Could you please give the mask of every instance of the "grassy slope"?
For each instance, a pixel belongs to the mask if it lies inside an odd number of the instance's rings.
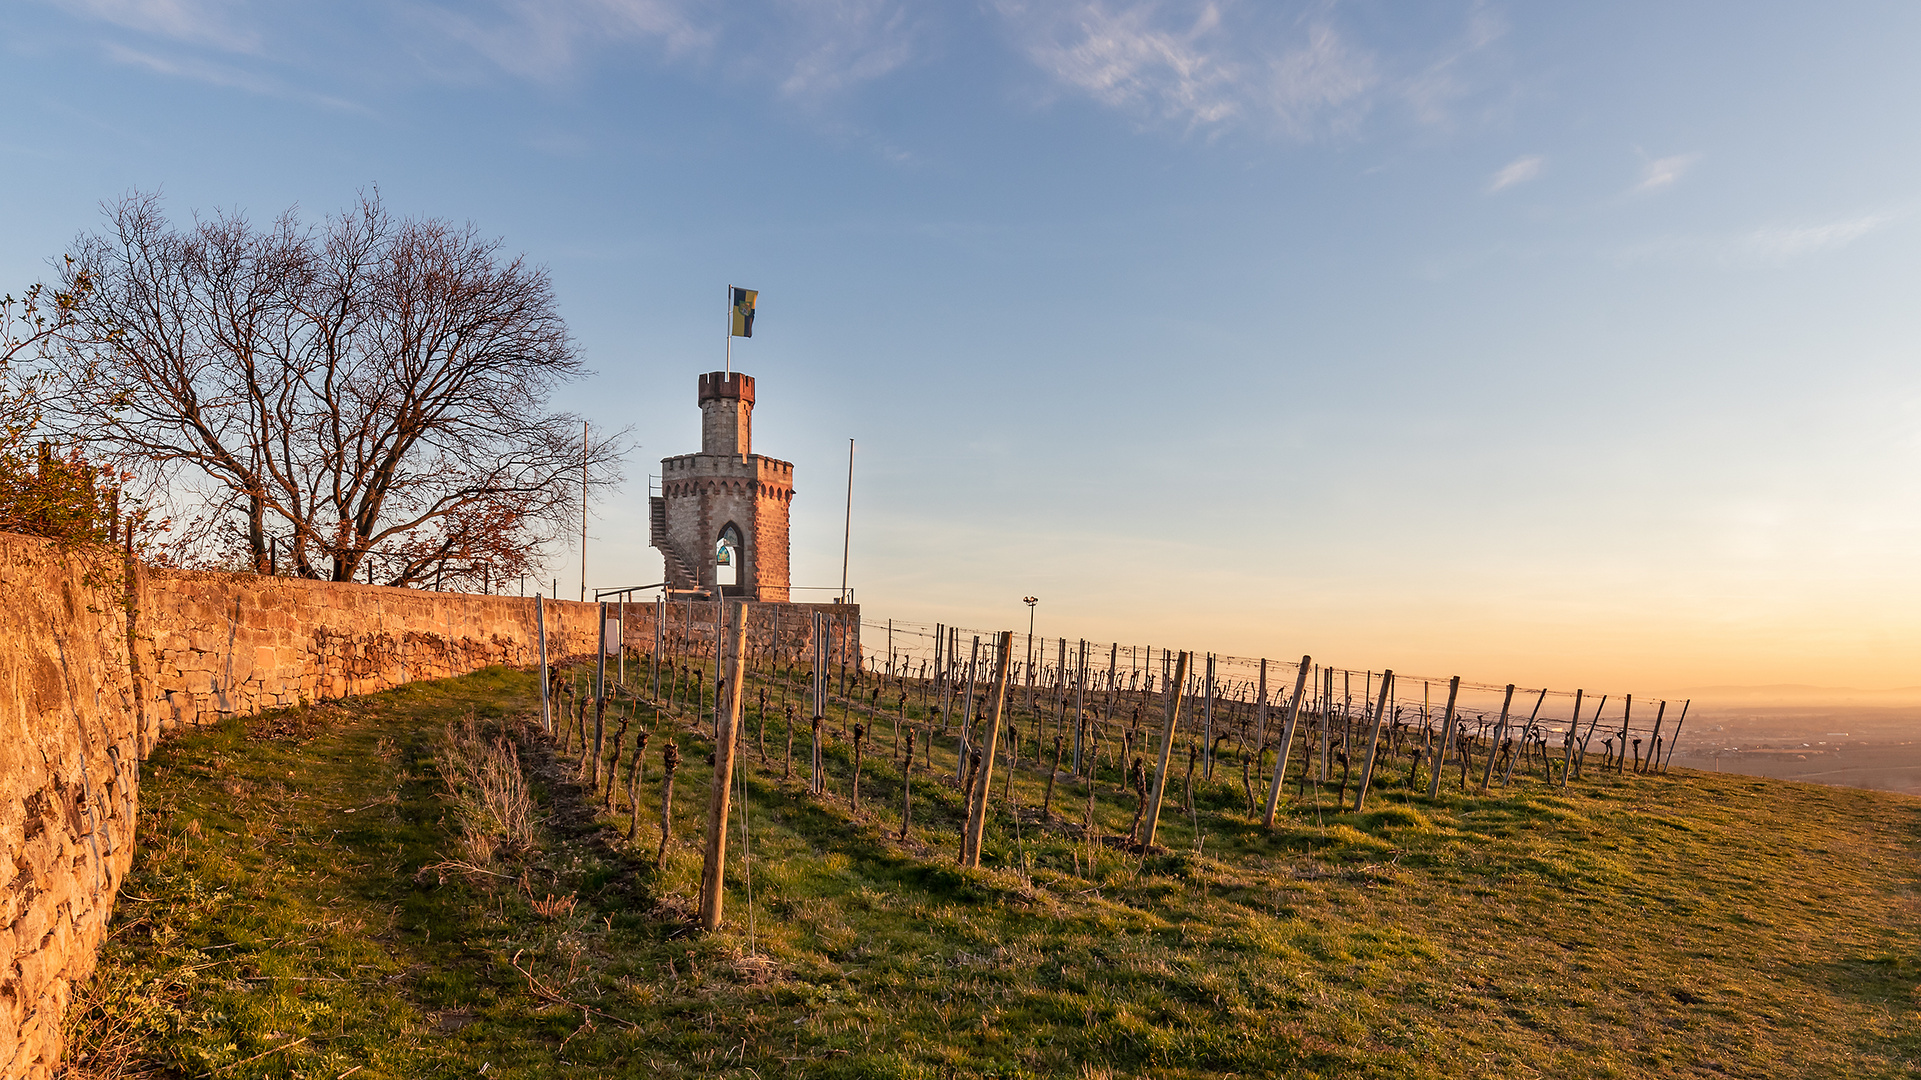
[[[1918,1054],[1915,799],[1704,773],[1593,778],[1562,794],[1529,779],[1489,798],[1408,796],[1393,778],[1363,817],[1297,807],[1274,835],[1247,819],[1237,768],[1199,791],[1191,818],[1171,794],[1160,840],[1172,850],[1142,861],[1025,812],[1018,830],[1003,811],[988,834],[985,871],[956,871],[958,796],[923,769],[914,774],[915,834],[899,844],[899,775],[883,745],[869,748],[859,814],[848,808],[845,747],[831,751],[834,796],[819,800],[780,778],[781,722],[769,723],[766,769],[749,743],[754,942],[736,861],[725,933],[702,939],[682,923],[696,893],[707,749],[685,721],[661,720],[649,748],[639,845],[596,825],[542,738],[523,744],[549,817],[539,849],[497,856],[490,875],[420,868],[462,856],[432,754],[450,715],[523,716],[534,688],[528,676],[498,670],[177,738],[157,753],[144,776],[143,846],[88,1006],[75,1009],[76,1057],[98,1072],[139,1066],[174,1075],[340,1077],[499,1076],[678,1076],[1378,1075],[1383,1076],[1908,1075]],[[661,745],[675,731],[684,756],[676,791],[678,848],[655,869]],[[1106,777],[1097,806],[1105,833],[1125,832],[1134,804]],[[1062,781],[1053,808],[1079,821],[1085,788]],[[1042,799],[1030,752],[1014,793],[1024,808]],[[529,899],[575,895],[573,911],[544,918]]]

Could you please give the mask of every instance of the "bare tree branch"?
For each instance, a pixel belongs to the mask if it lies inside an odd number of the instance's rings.
[[[45,371],[56,391],[43,396],[47,422],[177,497],[194,490],[199,531],[263,571],[284,551],[286,572],[343,581],[370,574],[395,585],[437,580],[470,587],[522,575],[579,514],[584,469],[590,490],[615,484],[623,448],[616,437],[581,446],[578,417],[550,411],[551,392],[587,373],[560,315],[548,275],[465,225],[393,218],[369,195],[348,211],[310,228],[289,211],[262,229],[238,214],[221,214],[179,230],[167,221],[156,196],[135,193],[108,209],[109,229],[80,237],[61,280],[67,318],[52,334],[60,361]]]

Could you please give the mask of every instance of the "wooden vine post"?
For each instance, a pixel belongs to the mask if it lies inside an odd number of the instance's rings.
[[[1112,725],[1117,694],[1115,688],[1117,675],[1118,643],[1113,643],[1111,647],[1109,668],[1103,726]]]
[[[708,933],[718,929],[722,918],[723,880],[728,817],[742,696],[744,651],[748,605],[740,603],[733,606],[734,624],[723,637],[726,702],[720,716],[714,749],[715,761],[710,791],[699,911],[701,929]]]
[[[1565,789],[1569,785],[1575,765],[1575,754],[1579,725],[1579,714],[1582,702],[1582,691],[1577,688],[1573,716],[1564,739],[1564,758],[1560,786]]]
[[[1393,684],[1393,671],[1389,669],[1382,673],[1379,693],[1376,701],[1369,744],[1358,786],[1354,808],[1357,813],[1363,810],[1377,756],[1386,707]]]
[[[1509,714],[1515,690],[1515,684],[1507,684],[1499,721],[1489,742],[1488,757],[1479,789],[1479,794],[1486,795],[1490,784],[1496,758],[1507,731]]]
[[[1589,744],[1596,729],[1607,701],[1607,695],[1603,694],[1591,719],[1587,734],[1582,737],[1579,750],[1576,759],[1576,774],[1577,778],[1583,775],[1585,756],[1588,751]]]
[[[1673,749],[1678,740],[1688,709],[1691,704],[1691,699],[1686,699],[1673,735],[1669,742],[1667,752],[1664,756],[1662,764],[1662,772],[1665,773],[1673,755]]]
[[[1263,815],[1263,826],[1272,830],[1276,818],[1278,803],[1293,742],[1306,682],[1311,666],[1311,657],[1304,655],[1301,661],[1293,694],[1290,700],[1277,754],[1277,760]]]
[[[1503,774],[1503,786],[1510,784],[1516,760],[1528,752],[1527,748],[1530,744],[1535,723],[1543,704],[1548,690],[1544,688],[1539,691],[1536,705],[1522,731],[1520,738],[1522,745],[1519,751],[1510,755]]]
[[[1623,772],[1623,760],[1627,755],[1629,727],[1631,719],[1632,699],[1632,694],[1624,695],[1624,712],[1615,770],[1617,774]]]
[[[1446,762],[1447,749],[1452,736],[1455,714],[1455,708],[1460,682],[1460,676],[1451,677],[1441,736],[1434,752],[1433,768],[1427,798],[1432,799],[1437,798],[1441,776],[1441,771]]]
[[[1650,741],[1650,762],[1654,761],[1653,755],[1659,752],[1662,726],[1667,702],[1663,699],[1659,704],[1657,711],[1657,717],[1653,729]],[[1657,770],[1647,769],[1649,773]]]
[[[995,683],[991,718],[983,734],[984,744],[981,748],[981,764],[969,792],[969,815],[963,839],[962,864],[969,867],[979,867],[980,849],[984,831],[986,811],[991,791],[994,760],[1002,726],[1009,670],[1012,631],[1002,631],[998,637]]]
[[[1267,700],[1268,693],[1267,684],[1268,660],[1263,657],[1259,663],[1258,697],[1256,708],[1256,745],[1264,748],[1266,740]]]
[[[1166,684],[1164,727],[1158,755],[1158,762],[1152,791],[1148,799],[1146,815],[1141,835],[1141,844],[1143,853],[1154,845],[1179,716],[1182,697],[1188,675],[1191,654],[1183,650],[1179,654],[1172,681]]]

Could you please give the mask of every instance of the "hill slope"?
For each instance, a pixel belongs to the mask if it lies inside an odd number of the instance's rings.
[[[1408,794],[1404,764],[1391,762],[1365,816],[1314,808],[1312,788],[1271,835],[1249,817],[1238,764],[1222,763],[1183,812],[1176,774],[1156,854],[1124,850],[1135,801],[1109,763],[1094,787],[1097,836],[1084,834],[1087,787],[1062,775],[1045,818],[1046,777],[1025,745],[1011,813],[998,803],[981,872],[954,869],[958,807],[951,736],[913,776],[913,828],[899,841],[901,781],[886,721],[865,750],[858,812],[850,806],[848,745],[831,740],[827,797],[804,791],[805,729],[796,740],[794,780],[782,780],[786,739],[777,704],[746,724],[752,908],[735,835],[725,932],[707,938],[688,932],[709,766],[694,719],[653,717],[636,842],[624,840],[628,738],[614,813],[596,809],[567,756],[521,720],[538,700],[529,676],[497,670],[177,738],[153,757],[143,781],[143,844],[96,983],[72,1012],[73,1061],[90,1075],[352,1076],[808,1076],[1895,1076],[1920,1052],[1921,934],[1913,892],[1921,802],[1896,795],[1708,774],[1592,776],[1563,791],[1522,775],[1489,797]],[[456,723],[455,745],[486,748],[488,729],[504,732],[532,783],[527,837],[492,836],[445,781],[449,722],[470,714],[479,738]],[[678,741],[674,848],[658,869],[661,747]]]

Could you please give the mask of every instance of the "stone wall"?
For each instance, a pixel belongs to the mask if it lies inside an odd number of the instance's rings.
[[[6,949],[0,977],[0,1077],[48,1077],[60,1058],[62,1018],[73,984],[89,975],[121,881],[131,864],[140,751],[129,671],[125,613],[118,600],[120,568],[111,557],[98,565],[60,552],[47,542],[0,534],[0,855],[0,946]]]
[[[220,717],[383,690],[418,680],[451,677],[494,664],[526,667],[537,663],[535,600],[260,576],[143,569],[138,573],[134,614],[137,693],[154,732],[217,721]],[[594,604],[550,600],[544,604],[550,659],[593,652],[598,635]]]
[[[74,985],[87,977],[133,854],[140,763],[164,732],[267,709],[383,690],[417,680],[455,676],[493,664],[529,667],[537,662],[535,600],[265,577],[134,568],[129,592],[125,565],[112,555],[83,559],[36,538],[0,533],[0,854],[0,944],[8,949],[0,978],[0,1080],[50,1077],[60,1058],[62,1017]],[[784,663],[809,655],[812,612],[821,610],[836,624],[834,659],[859,663],[859,608],[833,605],[756,605],[751,627],[756,649],[774,650]],[[543,605],[550,659],[592,655],[600,642],[597,604],[549,600]],[[713,604],[679,602],[662,621],[663,652],[669,657],[711,657]],[[656,606],[627,604],[625,645],[639,654],[654,649]]]
[[[531,668],[537,661],[535,600],[269,577],[140,569],[138,576],[134,617],[137,700],[152,719],[147,728],[157,735],[178,726],[216,723],[221,717],[383,690],[418,680],[451,677],[494,664]],[[858,605],[756,604],[749,609],[753,649],[773,649],[789,660],[810,655],[812,612],[821,611],[833,622],[832,662],[860,662]],[[544,604],[550,659],[593,654],[598,647],[597,604],[550,600]],[[712,660],[714,603],[682,600],[671,604],[663,619],[663,651],[673,655]],[[652,603],[609,604],[609,619],[624,619],[623,644],[634,653],[652,653],[656,607]]]
[[[749,606],[747,649],[756,664],[765,658],[784,664],[810,661],[814,613],[820,613],[830,622],[829,662],[837,666],[844,662],[852,667],[861,664],[859,605],[788,603],[756,603]],[[715,609],[713,601],[681,598],[659,608],[650,602],[625,605],[624,645],[639,653],[652,653],[654,646],[654,625],[657,611],[661,622],[661,652],[670,660],[681,657],[710,660],[715,656]],[[621,618],[622,607],[610,604],[610,618]]]

